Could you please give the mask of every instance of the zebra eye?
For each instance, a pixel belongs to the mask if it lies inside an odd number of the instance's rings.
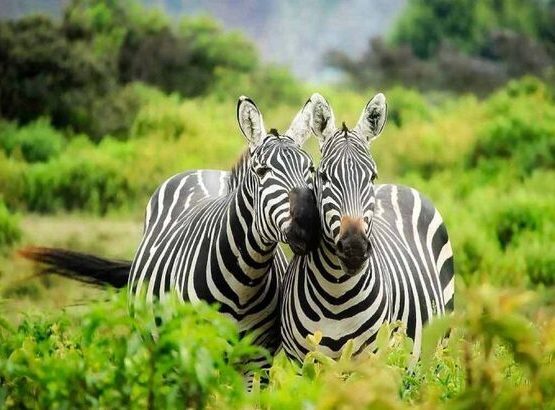
[[[323,171],[320,170],[319,173],[320,178],[322,182],[323,183],[327,183],[329,180],[327,174]]]
[[[314,174],[315,170],[314,166],[310,166],[309,168],[309,172],[312,174]]]
[[[377,174],[375,173],[373,173],[371,177],[371,182],[374,183],[374,182],[377,178]]]
[[[256,169],[255,172],[260,178],[263,178],[270,170],[270,168],[265,166],[263,166]]]

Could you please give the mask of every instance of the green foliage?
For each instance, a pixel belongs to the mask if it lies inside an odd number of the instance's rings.
[[[118,297],[107,303],[99,304],[83,315],[73,317],[66,315],[53,319],[27,317],[16,329],[6,324],[0,331],[0,405],[4,408],[113,408],[133,406],[133,408],[204,408],[215,395],[220,405],[231,406],[244,396],[244,386],[241,371],[248,359],[261,353],[260,349],[251,346],[248,338],[240,339],[238,331],[231,321],[205,305],[191,306],[170,298],[152,309],[145,306],[136,306],[134,319],[129,317],[125,298]],[[159,326],[154,325],[153,314],[158,318]]]
[[[267,66],[248,74],[237,73],[226,69],[220,69],[216,71],[216,80],[211,89],[211,94],[221,100],[225,100],[232,96],[237,98],[241,95],[247,95],[255,100],[259,104],[264,107],[274,107],[279,104],[300,105],[308,93],[304,91],[304,87],[284,68]]]
[[[550,250],[554,246],[554,241],[549,242],[548,246],[536,242],[528,245],[526,251],[526,256],[527,274],[531,283],[535,285],[542,284],[546,286],[551,286],[555,285],[555,255]]]
[[[497,212],[495,226],[496,235],[502,249],[506,249],[511,244],[518,240],[518,237],[522,235],[525,231],[532,231],[539,230],[543,222],[544,210],[538,207],[536,203],[531,203],[528,201],[522,204],[514,204],[516,203],[507,204]]]
[[[226,32],[208,17],[184,18],[175,28],[166,16],[157,11],[145,8],[136,0],[117,1],[107,0],[73,0],[66,6],[62,22],[56,22],[44,16],[28,17],[15,21],[1,21],[0,26],[0,64],[3,68],[0,80],[0,116],[24,124],[42,116],[50,117],[54,126],[88,134],[95,142],[107,135],[125,139],[140,107],[140,98],[134,93],[137,87],[128,83],[143,82],[169,93],[178,93],[184,97],[205,95],[217,88],[222,93],[223,87],[213,85],[225,83],[235,92],[238,78],[249,88],[261,89],[266,84],[266,89],[271,98],[298,96],[297,85],[286,71],[259,67],[257,52],[253,44],[238,32]]]
[[[122,171],[122,165],[130,155],[129,147],[107,139],[96,149],[86,143],[82,143],[78,140],[70,147],[64,156],[30,167],[24,176],[23,200],[28,210],[42,212],[50,212],[60,209],[83,209],[102,214],[114,207],[120,207],[126,203],[134,196],[128,181]]]
[[[4,202],[0,198],[0,251],[12,245],[18,241],[21,237],[21,232],[19,226],[19,220],[18,216],[11,213],[7,208]]]
[[[441,41],[448,39],[467,51],[477,47],[478,43],[482,40],[484,35],[482,31],[481,22],[475,21],[480,2],[469,0],[458,0],[454,1],[444,0],[423,1],[419,0],[412,0],[399,21],[393,35],[393,42],[400,44],[408,43],[416,55],[423,58],[429,57],[435,53]]]
[[[0,80],[0,91],[3,97],[0,103],[0,112],[3,117],[20,121],[24,123],[41,116],[51,117],[54,125],[61,126],[73,125],[77,128],[92,131],[88,126],[85,116],[96,98],[103,95],[112,84],[109,71],[98,58],[91,56],[86,48],[74,46],[64,35],[57,25],[45,17],[27,17],[17,21],[4,21],[0,23],[0,65],[4,68]]]
[[[4,408],[67,407],[76,408],[116,408],[130,406],[140,408],[173,408],[183,405],[194,408],[308,408],[329,409],[346,408],[423,409],[509,408],[536,408],[553,406],[555,398],[552,356],[555,352],[553,316],[532,313],[539,307],[551,311],[550,296],[526,291],[500,290],[485,284],[470,290],[458,285],[458,308],[452,315],[436,319],[424,330],[421,359],[417,364],[411,354],[412,343],[399,323],[383,324],[374,343],[377,351],[367,349],[354,358],[352,341],[346,342],[339,360],[330,359],[321,351],[319,345],[322,335],[318,332],[308,338],[312,348],[302,363],[291,362],[282,352],[275,358],[269,373],[269,385],[262,388],[256,384],[253,393],[246,393],[242,375],[246,362],[263,352],[251,344],[249,337],[241,339],[235,326],[216,311],[202,304],[193,307],[169,298],[151,308],[138,305],[133,317],[128,316],[125,300],[120,297],[94,306],[83,313],[50,317],[27,317],[16,327],[5,321],[0,323],[0,404]],[[159,319],[159,326],[154,325],[154,315]]]
[[[423,90],[448,90],[460,93],[472,93],[485,96],[511,79],[527,75],[534,75],[552,81],[555,60],[554,33],[552,28],[555,24],[555,2],[540,0],[410,0],[390,34],[390,42],[379,37],[370,40],[368,50],[359,58],[353,59],[341,50],[332,51],[328,54],[327,63],[343,71],[354,86],[393,85],[401,84]]]
[[[417,56],[423,58],[428,58],[434,55],[442,41],[450,41],[460,49],[469,53],[478,54],[487,42],[490,31],[497,29],[509,29],[536,38],[541,38],[542,16],[548,7],[545,2],[534,0],[526,2],[515,0],[482,0],[478,1],[466,0],[411,0],[397,24],[392,35],[393,42],[397,44],[408,44]]]
[[[401,128],[405,123],[416,120],[423,120],[430,119],[430,106],[424,98],[422,94],[416,91],[409,89],[404,89],[400,87],[395,87],[388,91],[388,121]]]
[[[180,110],[181,99],[175,94],[168,97],[162,94],[152,93],[149,97],[150,102],[145,105],[139,112],[133,124],[131,131],[131,135],[136,138],[147,137],[153,134],[158,134],[163,136],[167,139],[174,140],[180,137],[183,133],[187,131],[187,125],[188,119],[183,117],[183,113]]]
[[[486,166],[491,167],[500,162],[510,159],[516,167],[521,170],[522,174],[528,174],[535,169],[541,168],[552,169],[555,165],[555,110],[555,102],[544,85],[533,79],[524,80],[510,83],[507,88],[497,93],[488,103],[486,108],[492,119],[484,125],[470,158],[471,165],[474,166],[482,161]]]
[[[49,120],[42,118],[18,129],[15,124],[7,122],[0,122],[0,145],[7,155],[20,156],[27,162],[44,162],[51,158],[58,156],[61,151],[65,141],[61,133],[50,126]]]
[[[181,21],[178,30],[173,30],[168,26],[156,31],[133,27],[127,32],[120,50],[118,63],[121,80],[125,82],[140,81],[154,85],[167,92],[178,92],[183,96],[196,96],[207,93],[216,76],[216,69],[225,69],[232,73],[246,73],[256,68],[258,59],[254,46],[238,33],[225,33],[213,20],[206,18],[186,18]]]

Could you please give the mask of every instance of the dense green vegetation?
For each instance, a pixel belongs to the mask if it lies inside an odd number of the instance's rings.
[[[240,339],[233,324],[205,305],[192,307],[170,299],[154,308],[161,325],[155,329],[148,308],[138,310],[134,319],[128,316],[124,298],[119,297],[93,307],[85,314],[56,316],[52,318],[28,317],[16,327],[4,321],[0,324],[0,404],[4,408],[117,408],[122,406],[136,408],[313,408],[327,409],[346,408],[375,408],[392,409],[415,408],[551,408],[555,403],[553,355],[554,351],[552,309],[541,313],[530,313],[542,303],[533,294],[498,291],[488,286],[481,286],[471,291],[459,290],[460,306],[454,316],[436,321],[427,329],[424,340],[422,361],[415,365],[410,357],[411,341],[398,331],[398,324],[383,325],[378,337],[379,351],[352,358],[352,347],[348,342],[341,358],[335,361],[318,352],[319,334],[311,338],[314,350],[300,366],[279,354],[270,370],[270,385],[262,390],[257,383],[253,394],[247,394],[243,388],[242,375],[246,360],[259,351],[245,338]],[[453,329],[449,340],[440,342],[440,337],[449,325]],[[151,336],[154,331],[158,337],[155,342]]]
[[[379,38],[372,39],[368,50],[359,58],[352,58],[339,49],[328,54],[328,63],[344,72],[357,87],[375,84],[401,84],[425,90],[450,90],[461,93],[468,92],[483,95],[506,83],[509,79],[527,75],[535,75],[553,82],[555,77],[555,1],[549,0],[410,0],[392,32],[386,40]]]
[[[8,248],[19,240],[21,236],[21,232],[18,224],[18,220],[17,216],[13,215],[6,207],[3,201],[0,201],[0,252]]]
[[[262,66],[252,44],[236,33],[227,33],[206,18],[170,23],[165,15],[141,9],[134,1],[72,0],[60,22],[37,16],[0,24],[0,64],[0,70],[0,146],[0,408],[77,408],[104,407],[172,408],[178,406],[218,408],[522,408],[555,407],[555,341],[552,294],[555,277],[555,96],[550,78],[522,77],[490,92],[496,83],[485,86],[483,99],[405,88],[364,78],[356,92],[338,86],[315,90],[294,80],[285,69]],[[427,329],[422,361],[415,365],[409,358],[410,342],[393,323],[381,329],[378,352],[352,359],[348,343],[342,359],[336,362],[318,352],[319,333],[310,338],[315,350],[299,365],[279,354],[270,372],[269,387],[245,394],[241,373],[249,356],[258,352],[229,322],[207,306],[180,305],[171,300],[155,308],[162,320],[154,342],[151,312],[146,308],[130,318],[122,295],[93,305],[72,306],[106,294],[54,277],[33,278],[33,268],[15,256],[18,245],[31,244],[59,246],[130,259],[140,238],[141,218],[148,197],[165,178],[184,169],[205,168],[229,169],[246,145],[235,123],[235,99],[243,93],[254,97],[264,113],[266,125],[283,130],[313,90],[327,96],[338,120],[352,126],[377,86],[388,97],[389,121],[383,134],[370,148],[380,172],[378,182],[411,185],[431,198],[446,220],[454,250],[457,280],[455,315],[437,321]],[[432,60],[442,47],[430,35],[452,40],[464,53],[480,53],[491,27],[482,27],[489,21],[526,34],[542,45],[548,44],[550,13],[537,13],[521,2],[502,1],[506,11],[489,20],[494,2],[411,1],[392,40],[395,47],[410,38],[415,56]],[[436,31],[425,30],[448,7],[461,7],[460,20],[443,20]],[[317,145],[313,139],[306,146],[318,161]],[[448,327],[452,327],[450,341],[437,343]],[[425,18],[431,20],[423,26],[409,23]],[[406,72],[419,73],[408,64]]]
[[[173,25],[169,18],[158,11],[143,9],[136,0],[73,0],[67,5],[61,22],[42,16],[29,16],[16,21],[0,21],[0,116],[26,123],[42,116],[50,117],[54,126],[88,134],[92,139],[97,140],[108,134],[118,137],[126,136],[142,100],[128,84],[138,82],[149,84],[169,93],[176,92],[187,98],[210,93],[231,94],[247,84],[254,88],[264,86],[269,92],[262,93],[270,102],[273,97],[286,98],[298,94],[287,88],[287,82],[294,86],[295,82],[288,73],[262,65],[253,45],[237,32],[225,32],[213,20],[204,17],[184,19]]]

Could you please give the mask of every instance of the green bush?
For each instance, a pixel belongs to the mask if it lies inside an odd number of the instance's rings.
[[[170,140],[179,138],[186,130],[186,125],[189,119],[183,117],[180,107],[181,100],[178,95],[174,94],[170,96],[155,94],[151,96],[149,103],[144,104],[134,121],[130,134],[134,137],[147,137],[154,134],[161,135]]]
[[[246,95],[252,98],[262,107],[274,107],[281,104],[294,105],[300,106],[309,95],[295,77],[287,70],[281,67],[267,66],[263,66],[248,74],[239,73],[223,68],[216,69],[216,79],[211,89],[211,94],[222,100],[226,100],[230,98],[237,98],[241,95]]]
[[[496,236],[502,249],[506,249],[510,245],[515,242],[524,231],[539,231],[544,220],[544,210],[536,206],[535,203],[521,204],[510,203],[503,206],[497,212],[495,219],[495,230]]]
[[[555,142],[553,138],[555,131],[555,121],[551,122],[549,118],[544,121],[537,122],[534,118],[525,119],[519,118],[497,118],[487,125],[483,136],[479,138],[472,154],[472,162],[475,164],[481,161],[510,160],[525,174],[529,174],[533,170],[539,168],[552,169],[555,165]]]
[[[92,105],[89,115],[89,127],[91,140],[99,141],[107,136],[114,137],[123,140],[127,139],[131,133],[131,129],[141,105],[141,100],[137,94],[134,86],[123,86],[101,98],[96,99]]]
[[[405,89],[400,87],[395,87],[387,92],[388,106],[388,120],[399,127],[405,126],[408,122],[416,120],[428,120],[431,118],[430,111],[430,105],[425,99],[423,95],[417,91],[409,89]]]
[[[59,24],[44,16],[29,16],[16,21],[1,21],[0,27],[0,64],[5,68],[0,79],[0,92],[2,96],[0,108],[3,117],[25,123],[33,120],[40,116],[48,116],[56,127],[71,127],[89,132],[95,132],[89,126],[89,112],[95,99],[105,96],[107,90],[113,88],[114,84],[110,66],[101,58],[93,53],[85,46],[80,46],[66,36]]]
[[[16,328],[0,325],[0,408],[120,408],[124,407],[143,408],[205,408],[215,397],[220,406],[231,407],[244,397],[243,370],[248,359],[264,352],[250,345],[249,338],[240,339],[238,330],[231,321],[205,305],[191,306],[172,298],[156,305],[153,312],[147,307],[136,307],[134,320],[129,317],[125,298],[119,297],[106,304],[99,304],[80,317],[62,316],[56,319],[27,318]],[[159,326],[155,327],[152,312],[158,318]],[[156,342],[151,336],[156,333]]]
[[[210,17],[183,18],[176,26],[172,25],[169,18],[161,12],[146,8],[137,0],[118,2],[107,0],[71,0],[66,6],[59,22],[45,16],[34,16],[0,22],[0,64],[5,68],[0,79],[0,111],[3,117],[24,124],[41,116],[50,117],[55,126],[85,133],[97,141],[108,135],[124,139],[140,106],[133,92],[133,83],[142,82],[169,93],[175,92],[185,97],[201,96],[209,94],[220,70],[247,77],[258,69],[259,57],[253,43],[237,32],[227,32]],[[277,75],[266,69],[269,73],[265,79],[253,73],[253,82],[275,81],[269,89],[279,88],[279,82],[289,78],[287,73]]]
[[[528,35],[534,38],[540,38],[544,18],[543,14],[549,14],[549,6],[548,2],[533,0],[526,2],[510,0],[486,1],[458,0],[410,0],[395,28],[392,35],[393,42],[397,44],[408,44],[417,56],[427,58],[433,55],[442,42],[449,41],[465,52],[478,54],[485,47],[488,35],[492,30],[507,29]]]
[[[552,250],[555,245],[555,240],[547,243],[548,246],[538,246],[529,251],[526,256],[527,274],[531,283],[535,285],[541,284],[547,286],[551,286],[555,285],[555,254],[553,254]]]
[[[534,169],[553,169],[555,165],[555,112],[555,102],[546,86],[537,80],[530,78],[526,78],[520,81],[513,81],[505,88],[492,97],[486,104],[486,111],[490,119],[483,124],[468,160],[469,166],[485,166],[494,170],[505,162],[510,160],[513,167],[519,168],[521,175],[529,175]]]
[[[19,220],[17,216],[9,212],[6,206],[2,200],[0,200],[0,250],[7,247],[11,246],[19,240],[21,236],[21,232],[19,226]]]
[[[85,313],[55,315],[51,318],[28,316],[16,327],[0,319],[0,407],[5,408],[177,408],[232,408],[251,409],[314,408],[328,410],[343,408],[424,409],[477,408],[551,408],[555,402],[553,355],[554,320],[550,317],[531,315],[531,310],[541,306],[550,309],[551,305],[542,301],[541,295],[531,292],[518,292],[481,285],[471,290],[458,285],[458,308],[452,315],[437,319],[426,328],[423,335],[421,360],[415,364],[411,355],[412,344],[400,323],[387,323],[380,328],[375,341],[376,351],[366,350],[354,358],[354,342],[345,343],[340,359],[334,360],[324,354],[319,344],[323,335],[318,332],[308,338],[311,348],[303,363],[295,363],[279,353],[270,369],[268,387],[260,389],[256,382],[254,392],[247,394],[241,375],[247,361],[264,352],[252,346],[250,337],[242,338],[232,322],[204,304],[193,306],[169,298],[151,308],[138,305],[133,318],[128,316],[125,298],[117,298],[94,306]],[[159,326],[154,325],[153,316],[159,317]],[[442,340],[449,328],[450,338]]]
[[[133,190],[123,171],[131,147],[107,139],[96,148],[87,143],[76,140],[64,156],[47,162],[33,165],[24,174],[24,185],[22,195],[24,203],[28,210],[39,212],[53,212],[61,209],[72,210],[82,209],[97,213],[104,214],[110,209],[126,205],[133,196]]]
[[[0,143],[2,147],[7,155],[21,156],[26,162],[44,162],[51,158],[58,156],[64,145],[65,140],[61,133],[53,128],[47,119],[43,118],[37,120],[19,128],[14,123],[0,122]]]

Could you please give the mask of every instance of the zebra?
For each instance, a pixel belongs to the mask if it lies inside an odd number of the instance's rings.
[[[413,361],[420,355],[423,325],[435,316],[444,314],[454,308],[454,278],[453,255],[446,228],[439,213],[428,199],[413,188],[390,184],[376,185],[377,167],[368,149],[369,143],[381,133],[386,121],[387,108],[385,96],[380,93],[367,103],[355,128],[350,131],[344,124],[340,130],[336,128],[332,109],[321,95],[315,93],[311,98],[313,111],[311,127],[319,140],[322,157],[314,178],[314,188],[320,219],[322,233],[318,246],[305,255],[295,255],[290,263],[284,280],[281,313],[281,332],[283,347],[288,356],[301,361],[310,349],[307,337],[319,331],[323,335],[318,349],[332,358],[338,358],[346,342],[352,338],[355,354],[374,348],[377,331],[384,322],[400,321],[406,325],[407,334],[413,341]]]
[[[283,136],[275,130],[265,131],[262,115],[253,100],[243,96],[237,103],[237,120],[249,146],[231,172],[212,170],[197,170],[184,172],[171,177],[161,184],[149,200],[146,210],[143,236],[133,261],[115,261],[70,251],[50,248],[29,248],[22,251],[23,256],[47,264],[48,270],[83,281],[128,288],[130,309],[141,298],[148,302],[165,298],[174,291],[182,301],[216,303],[222,313],[235,321],[241,334],[251,333],[254,344],[264,347],[273,354],[279,345],[279,302],[281,285],[287,262],[278,242],[287,242],[294,252],[306,252],[311,244],[317,243],[318,232],[311,227],[319,225],[311,184],[314,170],[311,158],[301,147],[309,132],[310,108],[307,104],[299,112]]]

